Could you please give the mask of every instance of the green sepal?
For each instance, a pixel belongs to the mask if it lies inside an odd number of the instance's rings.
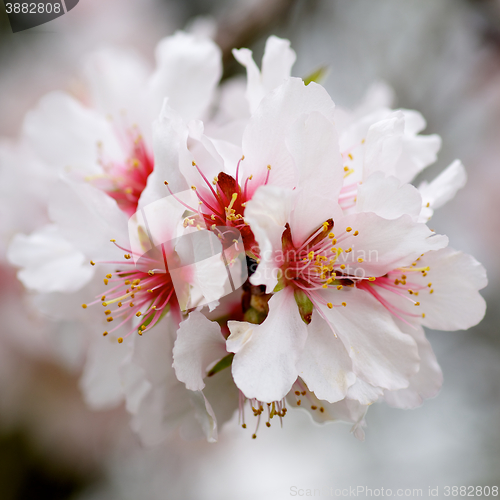
[[[312,314],[314,307],[312,303],[305,293],[301,290],[296,289],[294,292],[294,297],[300,313],[302,320],[307,324],[311,323]]]
[[[228,367],[231,366],[234,357],[234,353],[229,353],[228,355],[223,358],[218,362],[216,364],[208,373],[207,376],[210,377]]]

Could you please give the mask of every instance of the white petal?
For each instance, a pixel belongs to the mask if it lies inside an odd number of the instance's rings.
[[[178,31],[176,34],[161,41],[156,49],[157,69],[151,78],[148,89],[149,99],[148,107],[151,111],[152,118],[158,115],[165,97],[168,97],[171,108],[180,114],[185,121],[201,117],[212,100],[214,91],[222,73],[221,55],[220,50],[213,41]]]
[[[418,372],[411,377],[409,387],[405,389],[401,389],[397,391],[386,391],[384,398],[389,405],[394,407],[406,409],[412,409],[421,405],[425,399],[435,397],[438,393],[441,387],[443,379],[443,375],[429,341],[426,339],[424,331],[422,327],[412,328],[400,321],[397,322],[401,329],[411,335],[417,343],[420,360],[420,367]]]
[[[341,340],[335,337],[331,329],[315,310],[311,322],[307,327],[308,333],[307,340],[297,365],[300,376],[317,398],[333,403],[344,398],[349,387],[354,384],[356,377],[352,371],[352,363]]]
[[[144,60],[137,54],[131,51],[125,51],[110,46],[91,53],[84,61],[84,73],[88,83],[93,107],[97,109],[104,114],[111,114],[118,120],[125,111],[129,122],[135,122],[138,118],[140,101],[147,79],[150,70]]]
[[[395,324],[390,314],[372,297],[366,292],[354,288],[340,292],[328,290],[321,294],[329,303],[338,304],[341,300],[347,303],[347,307],[334,307],[330,309],[325,306],[320,305],[323,314],[330,322],[335,332],[343,343],[352,360],[354,372],[371,385],[391,389],[397,389],[407,387],[411,376],[418,370],[418,363],[419,359],[415,342],[409,335],[401,333]]]
[[[295,62],[296,58],[295,52],[291,49],[289,40],[279,38],[275,36],[271,36],[267,39],[262,62],[262,83],[267,93],[280,85],[291,76],[291,69]]]
[[[402,152],[396,167],[396,176],[403,182],[410,182],[419,173],[425,168],[435,162],[437,158],[437,154],[441,146],[441,138],[437,135],[425,135],[409,136],[405,134],[403,138],[403,147]]]
[[[357,377],[355,384],[350,387],[347,394],[347,398],[358,401],[361,405],[367,405],[371,404],[379,399],[383,395],[384,391],[379,387],[374,386]]]
[[[386,219],[396,219],[405,214],[410,215],[415,221],[420,213],[422,204],[422,199],[417,189],[413,186],[409,184],[403,184],[395,177],[386,177],[380,172],[376,172],[371,175],[359,186],[358,190],[356,208],[356,212],[372,212]]]
[[[91,342],[80,384],[86,403],[93,409],[97,409],[102,410],[115,407],[123,401],[124,395],[122,383],[120,375],[120,368],[125,361],[130,355],[131,344],[127,340],[122,344],[118,344],[116,335],[109,335],[105,337],[101,335],[96,335]]]
[[[252,200],[248,201],[245,211],[245,219],[250,225],[260,249],[260,262],[258,268],[251,278],[251,284],[266,284],[268,294],[273,291],[277,283],[278,268],[281,264],[280,259],[282,247],[281,237],[289,218],[292,205],[292,191],[283,189],[276,186],[262,186],[255,193]]]
[[[294,244],[298,246],[318,227],[329,218],[333,217],[337,207],[336,201],[343,183],[343,174],[337,134],[333,123],[317,112],[313,112],[307,115],[302,115],[291,128],[290,133],[286,140],[287,147],[292,155],[298,175],[298,186],[300,190],[297,196],[290,222]]]
[[[126,216],[118,207],[115,200],[102,191],[85,182],[78,182],[65,178],[57,183],[53,189],[49,211],[51,219],[58,224],[61,234],[77,248],[91,258],[96,259],[116,260],[118,250],[109,240],[115,238],[118,243],[127,245],[129,240]]]
[[[316,111],[324,115],[328,120],[333,121],[334,103],[324,88],[314,83],[305,86],[301,79],[291,78],[268,94],[262,101],[258,109],[251,119],[244,133],[243,140],[243,152],[246,160],[242,163],[244,173],[243,179],[253,174],[254,178],[249,184],[249,191],[252,195],[254,189],[265,181],[268,171],[267,167],[271,164],[271,171],[269,177],[269,183],[286,187],[295,187],[296,183],[293,159],[285,144],[285,140],[289,133],[291,127],[301,115]]]
[[[365,179],[371,174],[377,171],[381,171],[388,175],[394,175],[397,162],[402,152],[402,140],[404,129],[404,116],[400,111],[394,113],[387,118],[376,123],[369,128],[368,133],[366,137],[365,148],[364,169],[363,174]]]
[[[164,184],[164,180],[168,182],[171,190],[175,193],[187,189],[188,185],[181,173],[179,167],[179,157],[181,148],[186,149],[188,130],[181,117],[170,108],[167,103],[163,107],[158,119],[153,124],[153,146],[155,163],[153,171],[148,178],[147,185],[142,194],[139,203],[141,207],[167,196],[169,192]]]
[[[464,187],[467,181],[467,175],[465,169],[459,160],[456,160],[451,164],[432,181],[428,184],[426,181],[422,182],[418,188],[422,197],[422,203],[424,208],[430,208],[430,214],[421,218],[426,222],[434,210],[442,206],[452,199],[456,194],[458,190]]]
[[[190,314],[187,320],[182,322],[178,331],[173,351],[174,360],[173,365],[178,379],[185,384],[187,388],[193,391],[202,390],[205,386],[204,379],[207,375],[209,368],[226,355],[225,341],[220,329],[220,325],[207,319],[204,315],[196,311]]]
[[[237,322],[229,321],[228,326],[231,333],[227,342],[227,351],[236,352],[232,366],[233,380],[247,398],[256,398],[263,402],[279,401],[287,394],[297,377],[297,362],[306,340],[307,334],[307,328],[301,318],[293,296],[293,290],[288,287],[282,291],[275,294],[269,301],[269,313],[263,324],[250,326],[251,330],[251,337],[242,345],[237,346],[232,341],[232,332]]]
[[[246,95],[250,108],[251,113],[255,112],[265,94],[265,90],[261,82],[261,75],[258,67],[253,59],[252,51],[246,48],[240,49],[233,49],[232,54],[238,62],[246,68],[247,74],[247,86]]]
[[[47,225],[28,236],[19,233],[14,237],[8,250],[8,257],[11,263],[22,268],[18,273],[18,277],[27,288],[44,293],[51,292],[73,292],[80,289],[90,281],[94,273],[93,269],[89,264],[84,254],[71,245],[60,233],[56,225]]]
[[[53,92],[42,98],[36,108],[27,114],[23,127],[23,133],[34,150],[47,165],[56,170],[63,168],[69,168],[91,174],[100,173],[101,169],[98,163],[98,144],[102,144],[103,149],[107,157],[118,160],[123,159],[122,150],[118,142],[111,123],[96,111],[86,108],[73,98],[61,92]]]

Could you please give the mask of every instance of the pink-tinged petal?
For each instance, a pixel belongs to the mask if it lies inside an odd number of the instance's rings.
[[[130,51],[126,51],[113,47],[106,47],[87,56],[84,62],[84,74],[88,84],[92,106],[104,114],[113,116],[117,120],[125,113],[127,121],[134,124],[138,119],[142,111],[140,100],[146,84],[150,69],[140,55]]]
[[[18,279],[29,289],[44,293],[55,292],[74,292],[82,288],[91,280],[94,271],[89,265],[85,255],[68,242],[60,233],[56,225],[47,225],[29,235],[17,234],[13,239],[8,250],[8,258],[11,263],[22,268],[18,273]]]
[[[126,216],[118,207],[116,201],[100,190],[85,182],[78,182],[65,178],[58,182],[53,188],[49,210],[50,217],[57,224],[62,235],[77,248],[90,258],[95,259],[116,260],[117,254],[116,247],[110,243],[110,239],[116,239],[118,243],[127,244],[129,239]]]
[[[331,324],[335,333],[343,343],[352,360],[354,373],[372,385],[393,390],[407,387],[411,376],[418,370],[419,359],[416,344],[412,337],[401,332],[394,322],[389,312],[369,294],[361,290],[353,288],[340,292],[333,290],[326,290],[321,294],[326,301],[335,304],[344,301],[346,306],[329,308],[320,304],[321,311]]]
[[[405,214],[410,215],[414,221],[416,220],[421,211],[422,203],[422,199],[417,189],[413,186],[409,184],[403,184],[395,177],[386,177],[380,172],[376,172],[371,175],[359,186],[358,190],[356,208],[356,212],[372,212],[386,219],[396,219]]]
[[[155,117],[160,110],[165,97],[169,98],[169,105],[186,121],[201,117],[211,102],[216,87],[222,73],[221,51],[213,41],[181,32],[177,32],[176,34],[163,40],[158,44],[156,52],[157,68],[150,80],[148,87],[148,108]]]
[[[356,377],[352,371],[352,362],[339,338],[335,337],[330,327],[316,311],[314,310],[311,323],[307,327],[308,333],[306,342],[297,365],[299,375],[307,385],[310,391],[314,392],[317,398],[333,403],[342,399],[346,396],[348,389],[356,381]]]
[[[243,179],[253,174],[254,178],[249,184],[250,194],[258,186],[264,182],[270,165],[269,183],[292,188],[296,185],[296,177],[293,159],[286,146],[285,141],[295,121],[302,115],[316,111],[324,115],[328,120],[333,121],[334,103],[324,88],[314,83],[305,86],[302,80],[297,78],[291,78],[268,94],[262,101],[259,107],[252,117],[244,133],[243,140],[243,152],[245,156],[245,160],[242,164],[244,172]]]
[[[384,397],[385,401],[391,406],[404,409],[412,409],[421,405],[425,399],[433,398],[437,395],[442,385],[443,379],[443,375],[435,355],[429,342],[426,338],[422,327],[413,328],[400,321],[397,321],[401,330],[412,336],[416,341],[420,358],[420,367],[418,372],[411,377],[409,387],[405,389],[401,389],[397,391],[386,391]]]
[[[409,301],[386,290],[382,290],[382,296],[401,309],[413,314],[417,313],[421,317],[417,320],[425,326],[433,329],[451,331],[470,328],[480,322],[484,316],[486,308],[486,304],[479,291],[487,285],[486,271],[482,265],[470,255],[457,251],[451,248],[446,248],[438,251],[426,253],[418,262],[418,267],[429,267],[424,276],[421,272],[405,273],[407,277],[405,289],[410,289],[413,293],[409,295],[414,301],[418,301],[420,305],[416,307]]]
[[[352,228],[352,231],[346,233],[337,246],[345,251],[338,257],[338,262],[347,265],[350,273],[359,276],[382,276],[398,267],[410,265],[422,254],[428,251],[443,248],[449,240],[444,236],[436,235],[423,224],[414,222],[408,214],[393,220],[387,220],[373,213],[361,213],[349,215],[335,222],[334,231],[338,238],[348,228]],[[353,248],[351,252],[345,253],[349,248]],[[357,230],[359,234],[355,235]]]
[[[244,343],[237,346],[232,341],[232,333],[237,322],[229,321],[228,326],[231,333],[228,339],[227,346],[228,351],[235,352],[232,367],[232,372],[235,383],[247,398],[256,398],[263,402],[279,401],[287,394],[297,377],[297,363],[307,337],[307,328],[300,316],[293,294],[293,290],[288,287],[273,296],[269,302],[269,313],[265,321],[259,325],[249,325],[251,337]]]
[[[453,198],[456,194],[458,190],[464,187],[467,181],[467,175],[462,163],[458,160],[455,160],[432,181],[429,183],[425,181],[420,184],[418,189],[422,197],[422,201],[423,207],[421,217],[422,222],[427,221],[432,215],[434,210],[441,207]]]
[[[363,176],[365,179],[374,172],[381,171],[388,175],[394,175],[397,163],[402,151],[404,128],[404,117],[402,111],[398,111],[393,113],[388,117],[372,125],[369,129],[366,137]]]
[[[251,227],[260,250],[260,262],[256,271],[250,279],[253,285],[261,284],[266,285],[268,294],[272,292],[277,283],[278,269],[282,263],[279,259],[281,254],[282,244],[281,238],[286,224],[290,218],[290,213],[292,206],[292,191],[275,186],[262,186],[255,193],[252,200],[248,201],[245,211],[245,220]]]
[[[358,401],[361,405],[367,405],[371,404],[379,399],[384,394],[384,390],[382,388],[374,386],[366,382],[358,377],[355,384],[350,387],[347,393],[347,398],[349,399]]]
[[[93,110],[87,108],[71,97],[61,92],[53,92],[43,97],[36,108],[28,113],[23,124],[23,134],[28,143],[42,160],[56,172],[62,168],[80,171],[89,174],[99,174],[102,170],[98,163],[99,157],[99,143],[107,157],[120,161],[123,160],[122,148],[118,142],[111,123],[105,117]]]
[[[202,390],[205,386],[204,380],[210,368],[227,354],[224,337],[222,336],[219,324],[211,321],[198,311],[190,313],[188,319],[182,322],[179,328],[173,351],[174,360],[173,365],[177,378],[186,385],[187,389],[194,391]]]

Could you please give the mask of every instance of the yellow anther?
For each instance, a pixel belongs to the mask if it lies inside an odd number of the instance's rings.
[[[420,302],[415,302],[415,306],[419,306],[420,304]]]
[[[124,258],[128,260],[129,258],[130,260],[131,256],[130,254],[126,254],[125,253]]]
[[[328,287],[328,286],[326,283],[322,285],[322,288],[327,289]]]
[[[435,292],[434,291],[432,288],[429,293],[431,294]]]
[[[106,278],[111,279],[112,278],[112,274],[108,274],[107,273]]]
[[[413,294],[415,292],[411,289],[408,289],[409,294]]]
[[[132,281],[133,285],[139,285],[141,280],[139,278]]]
[[[117,305],[119,308],[122,307],[122,303],[120,302],[119,301]]]
[[[323,230],[324,232],[328,231],[328,228],[329,226],[327,222],[324,222],[323,225]]]
[[[106,297],[105,296],[104,294],[101,298],[101,301],[104,301]]]
[[[141,325],[140,328],[143,332],[146,328],[146,326],[145,325]]]
[[[345,264],[341,264],[340,267],[343,271],[346,267]]]
[[[131,281],[129,280],[125,280],[124,283],[126,285],[130,285],[131,283]]]
[[[113,243],[117,241],[114,239],[110,239],[110,242],[114,242]]]
[[[134,304],[132,302],[128,305],[130,305],[130,307],[134,307]]]
[[[196,166],[196,162],[194,161],[192,161],[192,166]]]
[[[155,274],[153,270],[149,270],[148,273],[149,276],[153,276]]]
[[[358,263],[360,263],[364,262],[364,259],[363,258],[359,258],[357,259]]]
[[[330,309],[334,308],[333,307],[333,304],[331,303],[327,303],[327,307]]]
[[[422,313],[422,318],[425,318],[425,313]]]
[[[314,251],[310,251],[308,254],[308,259],[312,261],[314,257]]]
[[[342,290],[343,286],[342,285],[338,285],[337,288],[337,290]]]
[[[212,214],[211,217],[212,220],[215,220],[216,219],[214,214]]]
[[[349,167],[347,166],[345,166],[344,169],[345,172],[349,171]]]
[[[192,185],[191,188],[192,190],[196,190],[196,186]]]
[[[82,304],[82,308],[85,309],[87,308],[87,305],[86,304]]]
[[[271,170],[272,166],[271,168],[271,165],[267,165],[267,169],[270,170]]]
[[[137,317],[140,317],[142,314],[139,310],[136,314]]]
[[[106,302],[103,302],[102,304],[105,308],[108,304]]]
[[[357,236],[359,233],[360,232],[356,230],[353,234],[355,236]]]
[[[346,302],[342,302],[342,306],[346,307],[347,303],[346,305]]]
[[[105,315],[107,315],[111,314],[111,310],[107,309],[109,310],[104,311]]]
[[[108,283],[108,279],[104,278],[103,281],[106,286]]]
[[[107,336],[108,334],[108,333],[106,330],[104,333],[103,331],[103,336]]]
[[[164,183],[165,185],[169,185],[169,184],[165,179]]]
[[[372,282],[376,280],[376,278],[374,277],[369,277],[368,280]]]
[[[351,227],[347,227],[346,230],[346,232],[348,232],[352,231],[352,228]]]
[[[138,330],[138,335],[142,336],[143,334],[141,330]]]
[[[348,156],[351,161],[353,160],[353,156],[350,152],[348,155]]]
[[[119,344],[123,343],[123,339],[124,338],[120,337],[116,340],[118,340],[118,343],[121,343]]]
[[[113,317],[109,316],[111,317],[106,318],[107,322],[112,322],[113,321]]]
[[[331,233],[327,236],[331,239],[332,239],[336,236],[332,233]]]
[[[92,266],[95,266],[95,262],[91,260],[90,263]]]
[[[432,287],[432,283],[430,281],[430,284],[429,282],[427,286],[430,288]]]

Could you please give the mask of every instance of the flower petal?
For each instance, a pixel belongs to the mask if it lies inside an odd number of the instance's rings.
[[[241,338],[239,327],[235,328],[238,323],[233,321],[228,321],[228,326],[231,333],[227,341],[227,350],[235,353],[232,368],[232,372],[235,383],[247,398],[256,398],[260,401],[267,402],[279,401],[287,394],[297,377],[297,363],[307,337],[307,328],[301,318],[293,296],[293,290],[287,287],[282,291],[275,294],[269,301],[269,313],[265,321],[259,325],[247,324],[252,336],[244,343],[235,344],[232,340],[233,331]]]
[[[354,373],[372,385],[393,390],[407,387],[411,376],[418,370],[418,355],[415,341],[408,335],[403,333],[398,329],[389,313],[372,297],[366,292],[354,288],[340,292],[329,290],[322,292],[322,297],[329,302],[335,304],[343,300],[347,305],[343,307],[334,307],[330,309],[320,304],[321,313],[331,324],[335,333],[343,343],[352,360]]]
[[[89,266],[85,255],[70,244],[60,233],[56,225],[47,225],[29,235],[18,234],[14,237],[8,250],[8,257],[11,263],[22,268],[18,273],[18,279],[29,289],[44,293],[53,292],[73,292],[79,290],[89,282],[95,271]]]
[[[418,372],[410,378],[410,384],[408,388],[395,391],[386,391],[384,397],[385,401],[391,406],[404,409],[412,409],[421,405],[425,399],[431,398],[436,396],[440,389],[443,381],[443,375],[429,341],[426,339],[424,331],[422,327],[412,328],[400,321],[397,321],[401,329],[413,337],[417,344],[420,360],[420,367]]]
[[[356,377],[352,371],[352,363],[341,340],[336,338],[327,323],[314,310],[311,322],[308,326],[307,340],[298,362],[297,366],[300,376],[317,398],[333,403],[342,399],[346,396],[348,388],[354,384]]]
[[[209,368],[226,355],[225,341],[220,329],[220,325],[207,319],[202,313],[195,311],[190,313],[188,319],[182,322],[177,332],[177,339],[174,346],[173,353],[174,360],[173,365],[177,378],[186,385],[187,389],[194,391],[201,390],[205,387],[204,379],[207,375]]]
[[[213,41],[178,31],[176,34],[161,41],[156,48],[157,68],[150,80],[148,88],[148,109],[151,110],[152,116],[156,116],[160,110],[165,97],[169,98],[169,105],[186,121],[201,117],[212,100],[215,89],[222,73],[221,51]]]

